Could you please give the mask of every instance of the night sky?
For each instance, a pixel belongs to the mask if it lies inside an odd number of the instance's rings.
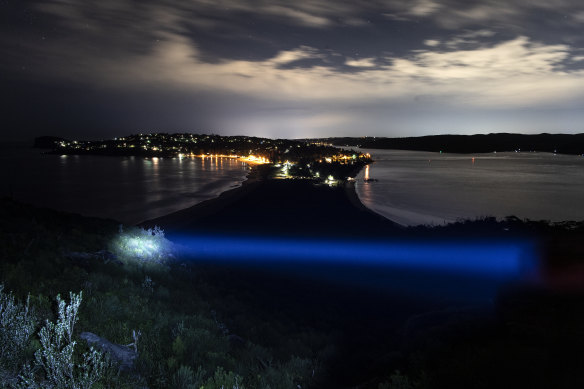
[[[461,0],[377,1],[149,0],[0,0],[0,55],[1,139],[23,139],[45,134],[84,139],[105,138],[139,132],[189,132],[293,138],[331,136],[413,136],[431,134],[509,132],[532,133],[584,133],[584,3],[580,0],[465,1]]]

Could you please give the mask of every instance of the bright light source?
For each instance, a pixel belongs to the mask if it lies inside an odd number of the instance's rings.
[[[115,241],[113,246],[113,250],[120,258],[128,260],[138,260],[144,262],[161,262],[168,259],[172,256],[172,243],[165,238],[163,230],[157,227],[148,230],[140,229],[133,229],[128,232],[121,232]]]
[[[152,257],[156,255],[158,251],[158,245],[150,240],[141,238],[129,238],[127,242],[127,250],[131,253],[140,257]]]

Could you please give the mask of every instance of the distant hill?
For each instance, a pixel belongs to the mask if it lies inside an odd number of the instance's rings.
[[[363,148],[380,149],[392,149],[457,153],[482,153],[510,151],[532,151],[556,153],[584,155],[584,134],[547,134],[527,135],[503,133],[481,135],[442,135],[415,137],[389,138],[383,137],[354,137],[324,138],[316,140],[339,146],[358,146]]]

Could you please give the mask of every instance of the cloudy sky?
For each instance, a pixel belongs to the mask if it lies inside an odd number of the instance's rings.
[[[409,0],[334,1],[314,0],[99,0],[0,0],[0,85],[2,138],[23,138],[50,133],[71,138],[98,138],[149,131],[237,134],[287,138],[354,135],[391,136],[413,136],[430,134],[508,132],[535,133],[584,132],[584,3],[580,0]]]

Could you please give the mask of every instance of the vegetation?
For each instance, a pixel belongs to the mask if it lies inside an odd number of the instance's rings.
[[[32,369],[27,363],[23,366],[21,375],[17,387],[38,388],[91,389],[98,381],[105,381],[105,370],[112,367],[102,353],[91,348],[79,357],[74,355],[76,342],[73,338],[74,326],[78,319],[78,312],[82,298],[81,294],[70,293],[70,303],[68,304],[57,295],[58,318],[55,323],[47,320],[45,326],[39,331],[40,347],[35,353],[35,360]]]
[[[317,139],[322,143],[340,146],[355,146],[372,149],[394,149],[439,152],[456,153],[473,153],[512,152],[516,151],[527,152],[545,152],[567,154],[584,155],[584,134],[536,134],[532,135],[501,133],[477,135],[437,135],[417,137],[390,138],[384,137],[353,137]]]
[[[29,300],[24,305],[16,302],[14,296],[10,293],[4,293],[4,286],[0,284],[0,381],[4,383],[15,383],[21,368],[22,362],[25,360],[28,353],[29,342],[36,326],[35,321],[31,314]]]
[[[246,281],[244,272],[237,269],[186,263],[159,229],[122,228],[114,222],[30,207],[4,199],[0,207],[0,374],[1,387],[126,388],[315,388],[334,387],[387,388],[550,387],[569,388],[584,385],[579,367],[584,366],[582,327],[584,308],[581,292],[504,291],[496,303],[496,315],[490,319],[461,310],[436,310],[424,315],[404,316],[393,308],[397,302],[371,295],[370,311],[366,310],[367,299],[355,296],[356,291],[308,283],[301,285],[306,297],[294,303],[285,293],[298,293],[281,287],[272,289],[264,282]],[[536,223],[523,225],[522,231],[532,229],[559,241],[552,254],[569,270],[581,265],[581,225]],[[120,345],[136,344],[138,355],[132,370],[122,370],[98,350],[92,350],[79,335],[87,330]],[[513,218],[501,223],[490,219],[429,229],[417,228],[410,232],[423,236],[439,237],[465,230],[492,228],[500,235],[511,233],[523,224]],[[144,247],[134,245],[132,239],[138,239]],[[357,326],[358,318],[368,326]],[[249,286],[262,284],[256,291]],[[278,285],[284,278],[273,280]],[[351,311],[350,304],[360,309]]]
[[[171,244],[159,229],[121,228],[116,223],[34,208],[4,200],[1,207],[0,281],[10,293],[0,295],[2,351],[0,362],[2,384],[37,387],[87,388],[91,387],[210,388],[276,388],[307,387],[322,349],[326,346],[327,336],[315,342],[320,336],[295,329],[290,323],[265,323],[251,316],[241,315],[246,310],[234,296],[224,298],[206,278],[204,268],[198,269],[173,258]],[[81,332],[89,331],[120,345],[133,343],[133,330],[141,332],[137,358],[133,371],[119,371],[99,353],[78,339]],[[293,347],[275,340],[280,334],[264,330],[273,324],[295,340]],[[55,303],[52,296],[82,290],[82,294],[72,294],[68,304],[58,296]],[[137,238],[143,246],[138,247]]]
[[[162,229],[156,226],[148,229],[138,228],[129,228],[126,232],[121,224],[118,236],[109,245],[114,257],[120,259],[124,264],[128,265],[139,264],[143,265],[147,263],[152,264],[162,264],[169,261],[174,258],[174,251],[173,244],[169,240],[165,239],[164,232]]]

